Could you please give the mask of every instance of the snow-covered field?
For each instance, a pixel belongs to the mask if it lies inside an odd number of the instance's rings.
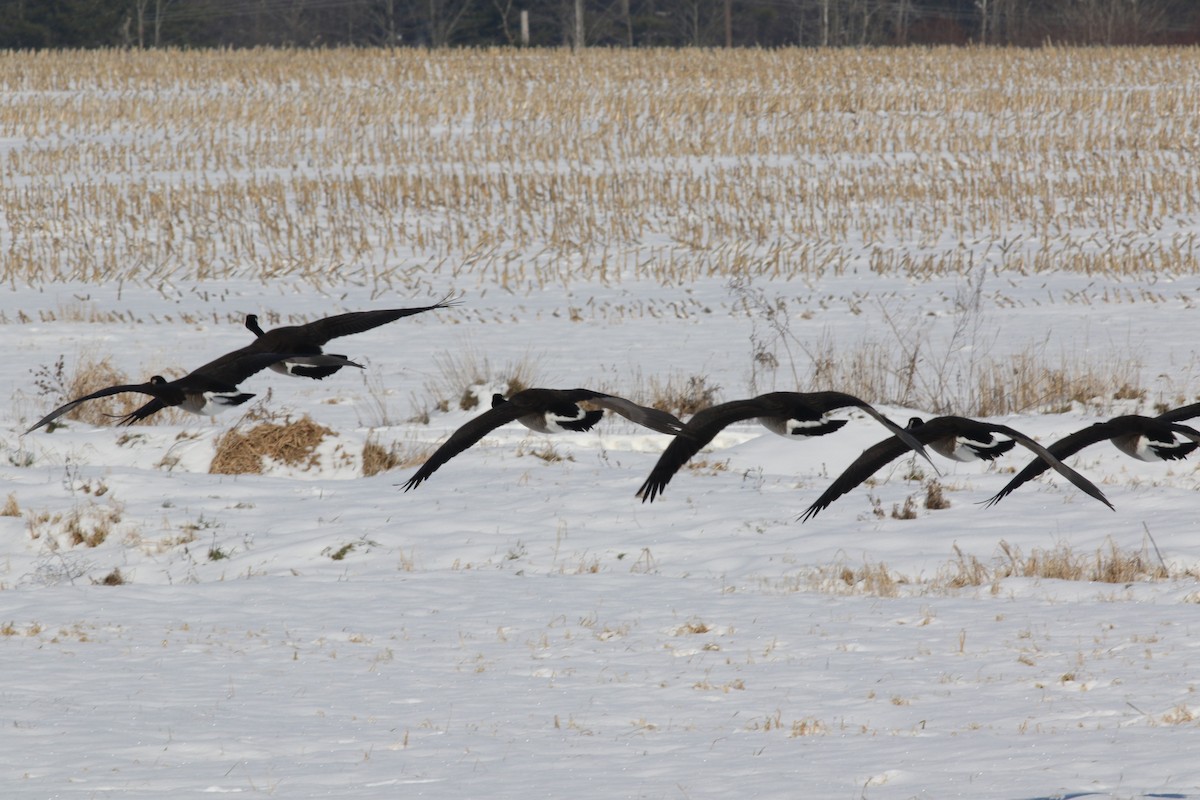
[[[911,798],[1200,797],[1200,478],[1195,459],[1170,465],[1134,462],[1104,442],[1071,459],[1117,506],[1113,513],[1056,477],[1036,480],[990,510],[979,505],[1027,461],[1019,451],[990,466],[937,461],[951,506],[898,520],[889,511],[926,491],[903,458],[808,523],[796,517],[884,429],[861,413],[832,437],[791,443],[751,423],[733,425],[651,505],[633,497],[667,439],[611,417],[589,433],[542,438],[514,424],[495,431],[410,493],[400,489],[412,466],[363,478],[360,459],[367,437],[406,451],[439,441],[477,412],[459,410],[452,361],[472,362],[486,398],[518,364],[539,386],[596,388],[646,401],[656,379],[704,376],[724,400],[796,386],[791,373],[810,373],[815,348],[912,336],[956,398],[967,362],[1037,349],[1074,362],[1132,361],[1147,396],[996,418],[1046,443],[1105,416],[1199,397],[1197,275],[1023,274],[987,266],[996,242],[978,240],[979,272],[924,280],[849,272],[816,280],[753,280],[753,295],[786,307],[787,323],[767,325],[726,276],[669,285],[640,275],[509,292],[488,277],[424,270],[410,291],[329,280],[320,289],[298,277],[161,284],[11,283],[0,290],[5,410],[0,413],[0,538],[0,660],[4,670],[0,758],[5,797],[182,797],[212,792],[307,797],[716,797]],[[317,383],[264,372],[245,382],[269,411],[308,416],[333,430],[308,468],[269,465],[261,475],[209,475],[216,439],[240,419],[238,410],[210,419],[173,417],[125,430],[71,422],[51,432],[21,432],[62,400],[35,387],[38,369],[107,357],[132,380],[200,364],[250,341],[238,320],[248,312],[299,320],[350,310],[423,304],[461,292],[462,306],[406,319],[330,346],[367,366]],[[1082,558],[1115,550],[1169,568],[1175,579],[1106,583],[1009,576],[961,586],[953,578],[972,557],[996,571],[1015,553],[1061,551]],[[896,421],[933,411],[869,397]],[[1200,234],[1200,214],[1170,219],[1173,236]],[[453,401],[424,424],[410,419],[440,398]],[[101,530],[103,541],[75,543],[71,532]],[[0,242],[26,236],[0,219]],[[778,365],[752,367],[765,347]]]

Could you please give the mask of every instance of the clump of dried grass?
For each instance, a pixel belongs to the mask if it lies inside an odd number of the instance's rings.
[[[427,423],[434,410],[444,413],[454,409],[466,411],[483,410],[490,406],[491,392],[499,391],[506,397],[535,385],[537,369],[536,361],[528,356],[517,361],[510,361],[499,367],[493,366],[489,359],[472,349],[440,354],[435,359],[440,374],[425,384],[425,398],[413,401],[419,410],[412,420]]]
[[[889,597],[897,596],[902,590],[921,595],[948,593],[971,587],[989,587],[992,594],[999,592],[1003,581],[1009,578],[1031,578],[1111,584],[1173,580],[1200,579],[1200,569],[1169,567],[1155,550],[1144,544],[1140,549],[1123,549],[1110,540],[1103,546],[1082,553],[1063,542],[1050,549],[1034,548],[1027,555],[1019,548],[1005,541],[999,542],[997,555],[990,559],[981,559],[954,546],[954,557],[930,576],[909,576],[894,572],[882,563],[865,562],[856,569],[839,562],[815,568],[775,586],[784,591],[809,591]]]
[[[686,463],[683,468],[694,474],[709,476],[714,476],[729,470],[730,459],[721,460],[705,458],[693,458]]]
[[[1130,349],[1109,351],[1102,360],[1049,351],[1044,344],[1028,344],[1023,350],[1005,355],[989,355],[986,345],[975,343],[965,347],[966,337],[955,337],[947,344],[938,345],[925,330],[914,325],[911,329],[893,325],[898,335],[887,339],[868,339],[843,347],[827,334],[801,345],[810,360],[809,378],[802,391],[835,388],[869,400],[925,409],[936,414],[958,413],[974,416],[994,416],[1035,411],[1060,413],[1082,405],[1101,413],[1112,413],[1146,397],[1137,354]]]
[[[115,368],[108,357],[98,359],[85,353],[77,361],[72,372],[68,373],[63,356],[59,357],[53,365],[40,367],[34,371],[34,383],[40,395],[59,403],[83,396],[107,387],[129,383],[126,374]],[[130,393],[124,393],[83,403],[70,411],[63,417],[92,425],[107,425],[112,423],[114,417],[124,416],[146,401],[146,397]]]
[[[325,437],[333,434],[332,430],[315,422],[306,414],[296,420],[286,417],[282,422],[268,419],[243,431],[241,423],[220,436],[216,442],[216,452],[209,468],[210,474],[262,474],[265,463],[274,462],[307,470],[317,465],[319,460],[316,450]]]
[[[916,504],[912,496],[906,497],[902,506],[894,503],[891,513],[892,518],[903,520],[908,520],[915,519],[918,517]]]
[[[96,547],[107,541],[122,518],[122,509],[119,504],[111,503],[103,506],[90,503],[76,506],[65,512],[31,511],[26,514],[26,526],[31,540],[44,540],[49,550],[56,551],[63,547],[76,547],[81,545],[90,548]]]
[[[1004,577],[1032,577],[1063,580],[1111,583],[1162,580],[1172,577],[1165,564],[1151,557],[1145,547],[1138,551],[1122,551],[1111,539],[1106,547],[1101,547],[1090,553],[1077,553],[1067,544],[1061,543],[1048,550],[1033,548],[1027,557],[1016,547],[1003,541],[999,544],[1006,561],[997,566],[997,572]]]
[[[867,563],[854,570],[844,566],[837,570],[838,576],[844,590],[857,594],[865,594],[882,597],[894,597],[899,594],[899,585],[910,582],[906,579],[895,575],[883,562],[876,564]]]
[[[99,580],[92,579],[92,583],[95,585],[113,586],[126,585],[127,580],[121,572],[119,568],[114,567],[112,571]]]
[[[1069,544],[1061,543],[1050,549],[1034,548],[1026,555],[1016,546],[1002,540],[998,545],[1000,554],[990,565],[973,556],[967,556],[955,545],[956,558],[933,583],[953,588],[991,584],[996,588],[1002,579],[1014,577],[1106,583],[1126,583],[1200,577],[1193,571],[1169,569],[1156,552],[1153,556],[1145,545],[1137,550],[1121,549],[1112,539],[1104,546],[1088,552],[1076,552]]]
[[[132,382],[124,372],[114,367],[109,357],[97,358],[85,352],[78,359],[72,371],[68,373],[63,356],[59,356],[53,365],[44,365],[33,371],[33,382],[39,395],[54,402],[62,403],[108,387]],[[65,414],[63,418],[99,426],[114,424],[115,420],[125,416],[149,400],[148,396],[133,391],[87,401]],[[132,424],[161,424],[165,422],[177,422],[189,415],[177,408],[169,407],[148,418]],[[58,424],[57,420],[47,427],[50,431]]]
[[[21,511],[15,493],[9,493],[3,506],[0,510],[0,516],[17,517],[21,515]]]
[[[364,477],[370,477],[380,473],[396,469],[414,467],[424,463],[435,449],[433,445],[425,444],[409,444],[393,441],[390,446],[385,447],[374,434],[370,434],[364,443],[362,454],[362,473]]]
[[[951,504],[949,500],[945,495],[945,490],[942,484],[936,479],[931,479],[926,487],[926,494],[924,504],[925,508],[931,510],[940,510],[949,508]]]
[[[682,419],[693,415],[697,412],[716,403],[721,387],[710,383],[706,376],[700,375],[686,376],[673,374],[661,379],[653,375],[646,380],[646,388],[642,394],[649,399],[648,403],[651,407],[674,414]]]
[[[552,442],[540,441],[532,445],[520,444],[515,452],[518,457],[528,455],[533,456],[547,463],[557,463],[565,461],[573,462],[575,458],[571,455],[564,455],[559,452]]]

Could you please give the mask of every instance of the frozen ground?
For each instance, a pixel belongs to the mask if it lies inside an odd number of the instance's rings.
[[[267,309],[305,317],[380,304],[371,298],[263,297],[254,285],[232,289],[219,303],[71,286],[2,296],[6,315],[80,303],[129,309],[129,324],[9,324],[3,478],[22,515],[0,518],[5,543],[0,601],[6,681],[1,754],[8,791],[19,797],[177,796],[213,791],[301,796],[792,797],[1126,797],[1200,795],[1196,683],[1198,586],[1190,580],[1122,585],[1014,578],[954,591],[938,580],[962,552],[996,564],[1001,540],[1019,549],[1146,550],[1181,572],[1200,564],[1195,467],[1134,463],[1105,443],[1075,459],[1118,506],[1113,514],[1057,480],[1035,482],[990,511],[976,505],[1007,480],[1001,471],[941,461],[952,506],[908,521],[871,515],[870,494],[888,508],[923,489],[904,479],[906,460],[802,526],[795,517],[881,429],[863,416],[823,442],[789,443],[750,424],[731,427],[705,457],[728,469],[679,473],[659,502],[643,505],[632,496],[666,441],[611,419],[593,433],[556,438],[554,464],[532,454],[543,442],[516,425],[499,430],[406,495],[397,488],[411,469],[362,478],[354,459],[371,427],[382,441],[436,442],[471,415],[436,413],[428,426],[402,421],[438,373],[437,354],[472,348],[494,364],[532,359],[543,384],[622,387],[665,368],[704,372],[731,397],[744,392],[748,321],[721,304],[723,287],[696,287],[713,310],[703,321],[566,322],[554,298],[465,297],[463,308],[405,320],[341,343],[368,371],[312,384],[266,372],[247,383],[279,408],[309,415],[336,431],[318,467],[235,477],[206,474],[214,440],[238,415],[121,430],[80,425],[20,437],[20,429],[54,403],[31,388],[31,369],[99,349],[134,377],[172,363],[197,363],[246,341],[236,323],[178,324],[163,309],[234,315]],[[70,514],[115,522],[98,547],[69,546],[63,524],[29,519]],[[1046,442],[1095,418],[1083,412],[1004,419]],[[882,596],[843,583],[838,572],[882,564],[909,582]],[[1082,316],[1054,329],[1074,347],[1097,342]],[[1182,357],[1169,341],[1141,353],[1149,365]],[[1121,335],[1140,342],[1150,319],[1130,312]],[[1192,309],[1178,302],[1169,332],[1194,326]],[[937,307],[917,286],[910,302]],[[126,584],[100,584],[116,568]],[[811,324],[843,325],[835,312]],[[915,409],[885,408],[899,420]]]

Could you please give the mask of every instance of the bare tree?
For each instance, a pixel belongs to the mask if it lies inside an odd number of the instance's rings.
[[[989,8],[989,4],[990,0],[975,0],[975,5],[980,13],[979,42],[985,45],[989,43],[989,30],[991,19]]]
[[[492,4],[500,16],[501,22],[501,30],[507,44],[512,45],[516,45],[516,39],[511,31],[509,19],[512,11],[513,0],[496,0],[492,0]]]
[[[912,0],[898,0],[894,4],[895,19],[894,17],[895,41],[898,45],[908,45],[908,38],[909,24],[913,11],[913,5]]]
[[[428,17],[427,21],[431,47],[440,48],[448,45],[452,36],[462,21],[464,16],[471,5],[472,0],[428,0]]]
[[[1169,0],[1065,0],[1061,12],[1064,38],[1070,41],[1110,45],[1117,44],[1143,44],[1151,42],[1165,33],[1170,15]]]

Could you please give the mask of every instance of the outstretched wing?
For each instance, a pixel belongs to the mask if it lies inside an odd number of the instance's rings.
[[[432,305],[419,307],[390,309],[345,313],[328,317],[300,326],[296,326],[295,332],[309,339],[313,344],[323,345],[331,339],[364,332],[405,317],[430,311],[459,305],[461,301],[448,297]]]
[[[430,477],[434,472],[451,459],[476,443],[491,431],[503,424],[514,421],[524,413],[522,409],[511,403],[505,403],[487,411],[467,422],[453,433],[429,458],[403,486],[405,491],[415,488]]]
[[[1052,443],[1047,447],[1036,446],[1051,458],[1049,459],[1023,442],[1027,448],[1042,456],[1030,462],[1007,483],[1003,488],[984,503],[986,507],[991,507],[1010,494],[1023,484],[1036,477],[1051,467],[1055,461],[1066,469],[1061,463],[1061,459],[1065,459],[1091,445],[1108,439],[1115,433],[1108,423],[1095,423],[1087,427],[1072,433]],[[1076,482],[1069,473],[1063,472],[1066,477],[1090,495],[1097,496]],[[1112,507],[1102,495],[1098,499]],[[1087,485],[1095,489],[1094,485],[1083,479]]]
[[[882,424],[895,436],[899,437],[904,444],[925,459],[933,468],[936,474],[941,474],[922,442],[915,437],[909,430],[896,424],[868,403],[852,395],[840,392],[831,391],[815,392],[809,396],[818,400],[826,411],[847,407],[857,407]]]
[[[1169,424],[1171,431],[1200,445],[1200,432],[1190,426],[1174,423]]]
[[[756,418],[764,413],[763,406],[752,399],[729,402],[703,409],[692,416],[663,452],[649,475],[636,494],[643,502],[652,501],[663,492],[675,473],[727,426],[736,422]]]
[[[128,426],[138,421],[145,419],[154,414],[168,407],[161,399],[156,397],[133,411],[120,417],[118,424],[124,426]]]
[[[1115,509],[1100,489],[1075,470],[1063,463],[1058,456],[1026,435],[1007,426],[1001,425],[992,425],[993,430],[1008,436],[1038,456],[1041,462],[1053,468],[1078,488],[1113,510]]]
[[[74,409],[83,403],[125,392],[134,392],[151,395],[156,394],[149,384],[138,384],[136,385],[119,385],[105,388],[91,393],[87,395],[70,401],[60,406],[45,416],[24,432],[29,433],[51,422]]]
[[[907,443],[897,436],[892,436],[873,445],[862,452],[825,491],[800,517],[801,521],[807,521],[829,506],[836,500],[856,487],[884,466],[911,449]]]
[[[623,398],[583,389],[575,389],[564,393],[573,402],[586,401],[596,406],[616,413],[638,424],[664,434],[675,435],[683,430],[684,424],[672,414],[655,408],[642,406]]]
[[[1195,403],[1189,405],[1169,410],[1158,416],[1158,419],[1167,422],[1177,422],[1194,418],[1200,416],[1200,403]]]

